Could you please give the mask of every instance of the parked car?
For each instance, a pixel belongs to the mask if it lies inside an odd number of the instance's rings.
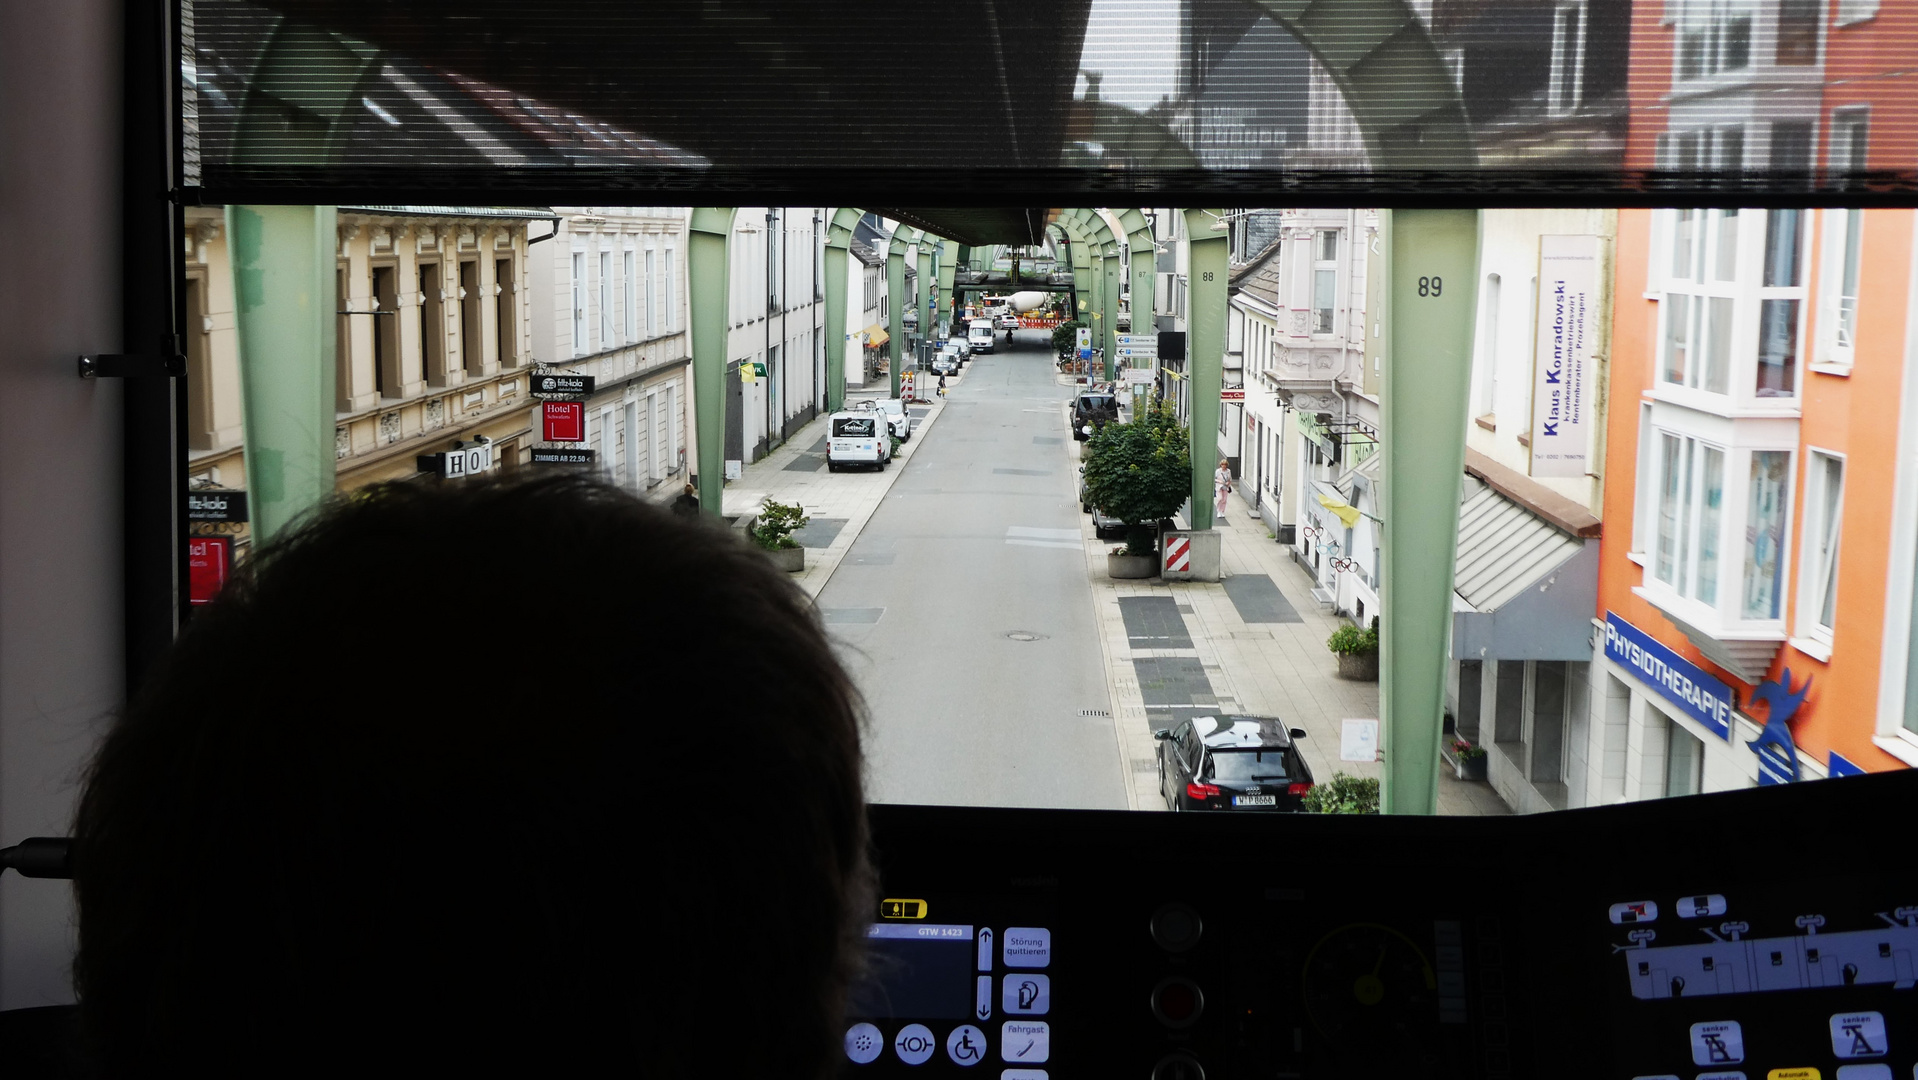
[[[1075,439],[1083,442],[1107,423],[1117,422],[1119,415],[1118,398],[1109,391],[1080,393],[1073,401],[1069,415],[1069,426]]]
[[[941,353],[932,360],[931,369],[935,375],[957,375],[961,367],[957,360],[949,354]]]
[[[906,442],[911,439],[911,419],[904,402],[896,398],[874,400],[871,407],[887,415],[891,434]]]
[[[1161,794],[1173,811],[1302,811],[1304,798],[1314,784],[1312,774],[1294,742],[1306,733],[1271,717],[1231,715],[1197,717],[1178,722],[1172,729],[1155,732]]]
[[[868,465],[876,469],[883,469],[892,460],[890,432],[881,428],[885,413],[869,407],[862,410],[835,413],[830,417],[827,459],[829,471],[836,472],[847,465]]]

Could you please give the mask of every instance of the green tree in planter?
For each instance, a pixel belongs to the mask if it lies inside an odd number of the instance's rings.
[[[1152,554],[1156,522],[1175,513],[1190,496],[1189,438],[1168,407],[1155,402],[1142,418],[1126,423],[1107,423],[1087,441],[1085,451],[1086,501],[1127,523],[1127,554]]]
[[[799,547],[799,543],[791,538],[791,533],[806,526],[810,519],[799,504],[783,504],[768,498],[763,502],[761,511],[750,531],[751,540],[767,550],[789,549]]]

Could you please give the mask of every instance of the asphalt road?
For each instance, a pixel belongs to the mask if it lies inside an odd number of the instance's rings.
[[[1071,388],[1057,385],[1046,331],[1023,330],[1013,346],[975,359],[894,486],[816,601],[865,697],[873,720],[867,741],[869,798],[877,802],[1124,809],[1126,801],[1079,527],[1075,465],[1062,410]]]

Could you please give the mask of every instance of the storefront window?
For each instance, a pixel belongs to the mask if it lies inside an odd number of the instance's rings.
[[[1704,748],[1701,742],[1675,721],[1666,719],[1667,734],[1665,794],[1670,797],[1698,794],[1702,789],[1702,772]]]

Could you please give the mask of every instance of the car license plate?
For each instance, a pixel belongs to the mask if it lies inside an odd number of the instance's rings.
[[[1235,806],[1276,806],[1276,797],[1272,795],[1248,795],[1246,796],[1235,796],[1233,802]]]

